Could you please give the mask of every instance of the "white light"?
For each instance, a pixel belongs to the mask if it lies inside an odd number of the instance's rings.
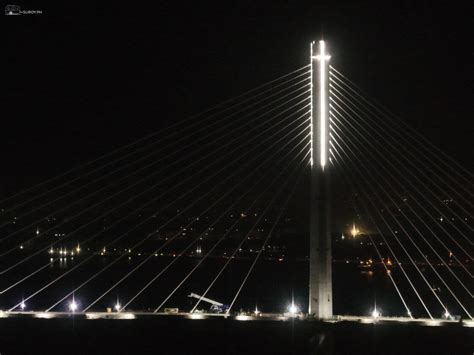
[[[320,101],[319,106],[320,110],[319,114],[320,142],[320,163],[323,168],[325,167],[327,158],[327,131],[328,117],[326,85],[327,83],[327,70],[326,63],[330,58],[330,56],[326,54],[326,47],[324,41],[319,41],[319,53],[316,57],[319,61],[320,78],[319,83]]]
[[[72,312],[75,312],[78,308],[78,304],[76,303],[74,299],[70,302],[69,306],[69,310]]]
[[[205,317],[205,316],[201,314],[197,314],[193,313],[187,316],[191,319],[204,319]]]
[[[22,311],[26,308],[26,305],[23,300],[20,305],[20,307]]]
[[[34,316],[35,318],[39,318],[48,319],[53,318],[56,316],[52,313],[45,312],[41,312],[39,313],[35,313]]]
[[[449,312],[448,311],[447,309],[444,314],[444,317],[447,319],[449,319],[451,316]]]
[[[117,317],[120,319],[135,319],[135,314],[133,313],[120,313]]]
[[[114,307],[117,312],[120,312],[121,308],[121,304],[118,302],[117,302]]]
[[[351,235],[353,236],[354,239],[359,233],[359,231],[356,227],[354,223],[353,224],[351,231]]]
[[[380,311],[377,310],[377,308],[373,308],[375,309],[372,312],[372,317],[375,319],[379,318],[381,315]]]
[[[310,122],[310,162],[311,168],[313,165],[313,121],[314,117],[313,104],[313,95],[311,95],[310,108],[311,113]],[[310,59],[311,63],[310,70],[310,81],[311,79],[310,86],[311,90],[313,90],[313,46],[314,42],[312,42],[311,45],[311,54]]]
[[[474,321],[467,320],[463,320],[463,326],[470,327],[474,327]]]
[[[293,302],[288,308],[289,313],[293,315],[299,312],[299,309]]]
[[[86,313],[85,315],[87,319],[100,319],[105,317],[102,314],[93,312],[91,313]]]

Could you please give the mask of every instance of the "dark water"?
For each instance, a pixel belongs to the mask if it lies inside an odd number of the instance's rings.
[[[431,327],[408,325],[373,325],[350,323],[327,324],[305,321],[273,322],[269,321],[243,322],[222,319],[202,320],[188,320],[171,317],[150,319],[120,320],[49,319],[8,318],[0,319],[0,351],[2,355],[21,354],[271,354],[414,354],[442,354],[471,355],[474,348],[474,333],[472,329],[458,326]]]

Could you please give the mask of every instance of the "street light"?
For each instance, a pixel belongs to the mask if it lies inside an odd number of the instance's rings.
[[[74,313],[78,308],[78,304],[76,302],[74,298],[73,298],[71,302],[69,304],[69,310]]]
[[[290,314],[294,315],[298,313],[299,311],[299,309],[294,303],[293,301],[288,307],[288,310]]]
[[[379,318],[381,315],[380,311],[375,307],[373,311],[372,312],[372,317],[375,319]]]

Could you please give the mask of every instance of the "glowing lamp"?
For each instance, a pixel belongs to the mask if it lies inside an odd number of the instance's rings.
[[[381,315],[380,311],[378,310],[376,309],[378,308],[373,308],[375,309],[371,312],[373,313],[371,314],[374,319],[376,319],[380,317]]]
[[[72,312],[75,312],[78,308],[78,304],[76,303],[74,299],[70,302],[69,306],[69,310]]]
[[[289,313],[293,315],[298,313],[299,311],[299,309],[293,302],[288,308]]]

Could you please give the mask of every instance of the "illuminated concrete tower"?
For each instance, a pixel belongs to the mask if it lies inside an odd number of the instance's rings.
[[[329,119],[328,109],[329,91],[329,82],[328,73],[330,56],[327,55],[325,41],[311,43],[311,169],[310,234],[310,262],[309,285],[309,306],[308,313],[320,319],[332,317],[332,264],[329,207],[329,168],[328,159]]]

